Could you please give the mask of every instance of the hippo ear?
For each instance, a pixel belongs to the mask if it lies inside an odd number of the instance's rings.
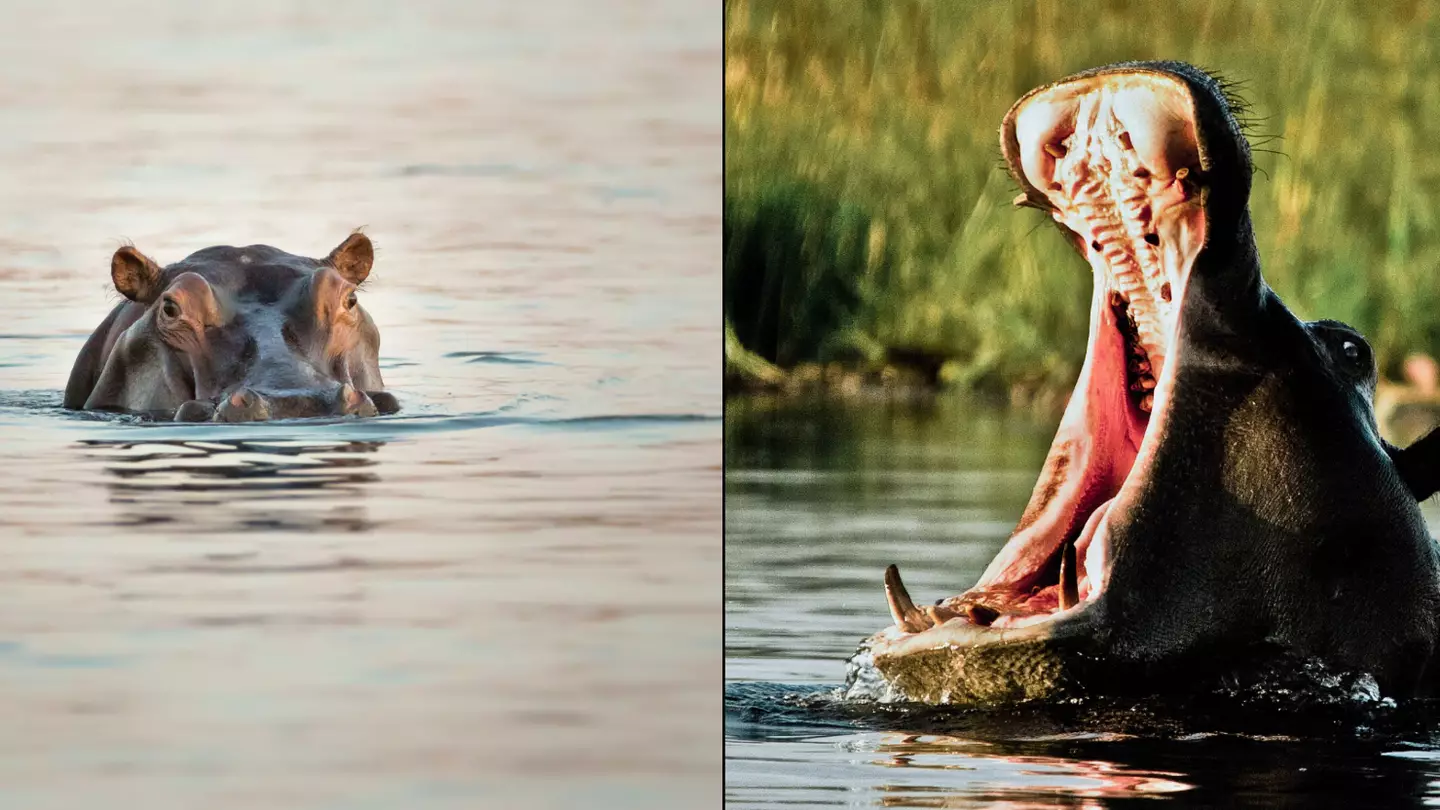
[[[160,281],[163,271],[155,262],[131,246],[123,246],[116,251],[112,258],[111,268],[112,280],[117,291],[132,301],[147,304],[152,302],[161,291]]]
[[[1384,441],[1383,446],[1395,465],[1401,479],[1417,500],[1423,501],[1440,491],[1440,428],[1435,428],[1422,438],[1402,450]]]
[[[352,283],[358,285],[364,281],[370,272],[374,257],[372,242],[363,234],[357,231],[353,233],[327,256],[325,262],[336,269],[342,276]]]

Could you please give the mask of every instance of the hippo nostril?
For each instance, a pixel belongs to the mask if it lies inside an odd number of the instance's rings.
[[[271,418],[270,410],[268,401],[258,393],[248,388],[240,388],[222,399],[219,407],[215,409],[214,416],[215,421],[236,422],[265,420]]]
[[[392,414],[397,412],[401,409],[398,401],[394,395],[388,392],[380,391],[369,391],[367,394],[376,408],[379,414]]]
[[[209,421],[215,413],[215,408],[213,404],[196,400],[189,400],[179,406],[174,416],[175,421],[188,422],[196,422]]]
[[[348,415],[373,416],[377,414],[377,409],[368,396],[347,383],[342,385],[339,391],[339,400],[341,412]]]

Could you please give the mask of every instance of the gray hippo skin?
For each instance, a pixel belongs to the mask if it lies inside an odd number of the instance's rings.
[[[884,578],[895,625],[866,640],[852,670],[852,694],[859,668],[905,698],[927,702],[992,705],[1069,696],[1182,690],[1268,661],[1319,662],[1328,669],[1371,675],[1384,695],[1399,697],[1432,694],[1440,665],[1433,662],[1440,623],[1440,557],[1417,505],[1440,485],[1440,433],[1401,451],[1379,437],[1372,406],[1376,372],[1368,343],[1344,323],[1298,320],[1263,281],[1248,208],[1252,171],[1250,152],[1222,86],[1188,64],[1121,63],[1085,72],[1030,92],[1004,118],[1000,141],[1009,167],[1023,192],[1015,204],[1048,212],[1091,267],[1095,280],[1086,360],[1034,492],[1015,532],[972,589],[931,605],[916,607],[893,565]]]
[[[210,247],[163,268],[131,246],[121,247],[112,257],[111,274],[115,289],[125,297],[87,340],[73,367],[63,400],[65,408],[140,413],[164,419],[231,422],[332,415],[370,416],[398,411],[398,402],[384,388],[378,364],[379,331],[358,301],[357,290],[370,273],[374,255],[370,239],[357,231],[323,259],[302,258],[265,245]]]

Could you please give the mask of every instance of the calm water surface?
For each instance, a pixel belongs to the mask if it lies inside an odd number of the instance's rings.
[[[859,640],[890,624],[881,578],[885,565],[897,562],[916,601],[951,595],[972,584],[1010,532],[1024,507],[1053,433],[1055,423],[952,400],[905,404],[772,402],[736,398],[726,409],[726,796],[733,807],[956,807],[1101,806],[1155,798],[1211,806],[1341,806],[1440,805],[1440,710],[1349,701],[1298,711],[1284,695],[1165,706],[1105,702],[989,714],[845,704],[832,695]],[[1434,527],[1440,515],[1431,502],[1426,517]]]
[[[720,787],[720,441],[720,32],[717,10],[687,2],[175,4],[131,2],[64,6],[26,2],[6,10],[0,114],[0,503],[0,806],[28,808],[127,805],[154,807],[671,807],[712,805]],[[67,414],[57,407],[75,353],[118,298],[109,286],[109,256],[125,239],[164,264],[211,245],[260,243],[321,257],[357,226],[366,226],[379,256],[361,299],[382,330],[382,373],[404,408],[392,418],[246,426],[147,425]]]

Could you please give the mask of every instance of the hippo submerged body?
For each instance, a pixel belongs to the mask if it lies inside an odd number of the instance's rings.
[[[385,389],[378,364],[379,332],[355,294],[370,272],[374,254],[370,239],[357,231],[323,259],[302,258],[265,245],[208,248],[163,268],[131,246],[121,247],[112,257],[111,274],[115,287],[125,298],[88,338],[73,367],[63,400],[65,408],[129,412],[182,421],[241,421],[348,414],[366,416],[398,411],[398,402]]]
[[[1248,208],[1252,169],[1248,145],[1216,80],[1186,64],[1123,63],[1075,75],[1022,97],[1003,120],[1002,150],[1023,193],[1016,203],[1048,212],[1091,266],[1095,280],[1087,358],[1020,526],[972,589],[932,605],[916,607],[893,565],[884,578],[895,625],[866,640],[856,661],[903,697],[928,702],[999,704],[1083,694],[1162,692],[1207,682],[1264,661],[1307,661],[1371,675],[1384,695],[1431,695],[1440,676],[1440,557],[1416,502],[1436,492],[1436,432],[1402,451],[1379,437],[1372,407],[1376,370],[1365,339],[1342,323],[1298,320],[1263,281]]]

